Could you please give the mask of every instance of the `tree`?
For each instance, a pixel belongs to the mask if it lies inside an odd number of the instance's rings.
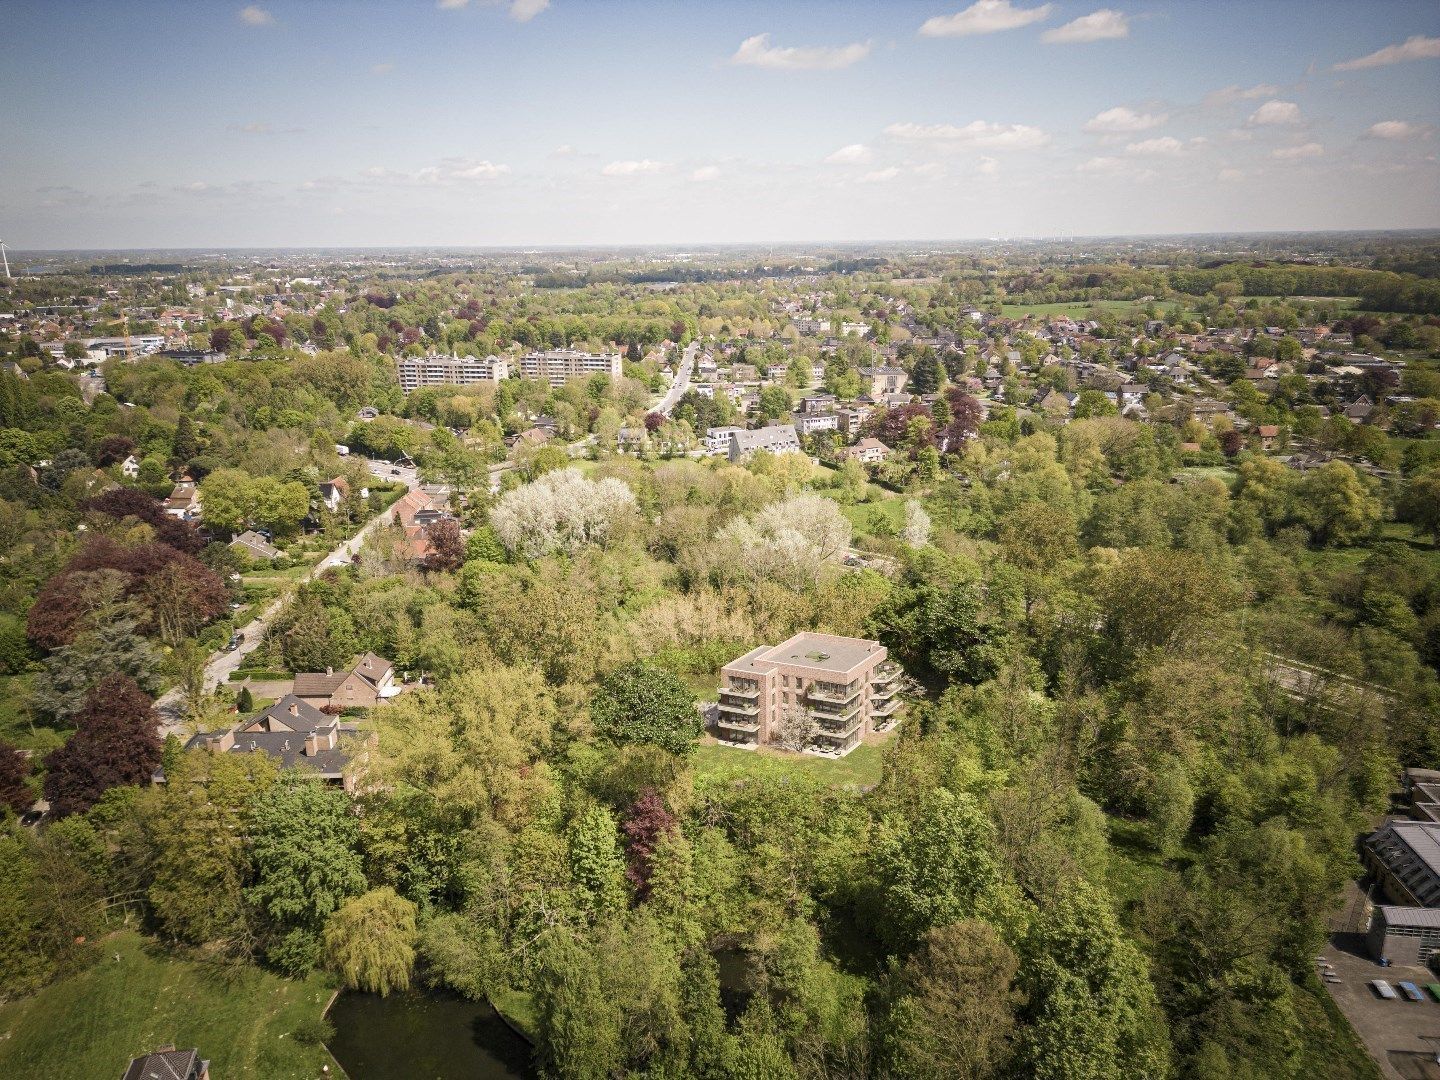
[[[1407,483],[1399,500],[1398,513],[1402,520],[1409,522],[1421,533],[1430,535],[1433,543],[1440,545],[1440,469],[1433,469],[1413,477]]]
[[[29,761],[20,751],[8,743],[0,741],[0,806],[7,806],[17,814],[27,811],[34,801],[34,795],[26,781],[30,773]]]
[[[722,529],[717,538],[720,544],[737,549],[733,563],[744,575],[773,578],[797,589],[815,583],[826,566],[839,562],[849,547],[851,536],[851,525],[835,502],[812,492],[804,492],[765,507],[751,518],[738,518]]]
[[[466,551],[465,541],[462,535],[459,522],[451,518],[443,518],[426,527],[425,534],[429,542],[430,550],[425,559],[425,569],[440,571],[455,571],[465,562]]]
[[[1323,545],[1344,545],[1356,542],[1371,534],[1380,521],[1382,509],[1379,501],[1352,467],[1342,461],[1332,461],[1305,475],[1298,486],[1297,503],[1301,516],[1310,529],[1316,543]]]
[[[931,531],[931,518],[918,500],[908,500],[905,505],[905,522],[900,532],[900,539],[909,547],[918,549],[926,546],[929,542]]]
[[[910,387],[913,392],[923,395],[938,392],[945,377],[944,371],[933,349],[926,348],[916,360],[911,372]]]
[[[416,906],[387,886],[371,890],[342,904],[325,926],[324,939],[327,962],[341,977],[348,987],[387,996],[390,991],[408,989],[415,958],[416,930]]]
[[[665,804],[664,799],[652,788],[647,787],[627,810],[621,821],[620,828],[626,842],[626,876],[639,898],[643,900],[648,896],[656,850],[662,841],[678,829],[678,820]]]
[[[184,464],[198,455],[199,451],[199,446],[195,433],[193,423],[188,415],[182,413],[178,420],[172,441],[172,449],[170,461],[174,464]]]
[[[808,709],[794,704],[782,704],[772,734],[775,743],[785,749],[795,752],[804,750],[819,728],[819,723],[811,715]]]
[[[618,743],[638,743],[656,745],[677,756],[693,753],[695,739],[702,733],[702,723],[693,694],[678,675],[642,660],[614,670],[602,679],[591,702],[591,714],[597,731]]]
[[[874,879],[881,894],[881,909],[886,913],[882,933],[897,948],[907,948],[934,927],[991,913],[1001,887],[999,865],[994,852],[994,827],[975,797],[941,788],[919,794],[908,812],[883,823],[872,854]]]
[[[1004,1075],[1015,1046],[1016,1011],[1025,996],[1010,988],[1019,966],[1018,958],[989,923],[969,920],[934,928],[924,935],[917,950],[896,973],[894,989],[899,995],[891,1006],[885,1039],[887,1054],[895,1075],[912,1080],[977,1080]]]
[[[76,717],[77,731],[68,742],[47,756],[44,794],[57,814],[64,815],[88,810],[112,786],[146,784],[160,764],[161,746],[152,699],[126,674],[111,674],[100,681],[85,697],[84,704]]]
[[[578,903],[592,919],[599,920],[617,913],[626,905],[626,867],[618,843],[615,819],[605,807],[591,804],[574,817],[566,830],[567,850],[571,880]]]
[[[790,395],[783,387],[773,385],[762,387],[759,393],[759,402],[757,408],[758,415],[767,419],[779,419],[789,415],[791,407]]]
[[[313,965],[319,947],[318,935],[327,920],[346,900],[363,892],[366,885],[359,850],[359,826],[348,795],[301,774],[291,773],[251,800],[248,817],[254,882],[245,891],[246,899],[257,907],[272,925],[271,957],[293,972]]]
[[[636,497],[626,484],[614,477],[591,482],[576,468],[566,468],[547,473],[530,483],[506,493],[491,512],[491,523],[497,535],[510,551],[531,559],[555,552],[573,554],[589,544],[605,545],[620,523],[637,509]]]
[[[1073,410],[1073,414],[1076,419],[1111,416],[1116,415],[1118,411],[1116,404],[1107,397],[1102,391],[1088,388],[1080,392]]]

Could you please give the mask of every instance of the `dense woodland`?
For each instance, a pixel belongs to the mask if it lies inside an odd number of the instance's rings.
[[[991,255],[879,259],[851,273],[769,276],[713,272],[656,293],[635,268],[549,267],[550,280],[499,268],[419,277],[357,276],[313,312],[235,317],[184,288],[215,272],[17,279],[0,296],[11,311],[111,288],[97,331],[139,299],[207,307],[194,341],[231,359],[189,370],[159,357],[104,365],[106,391],[89,402],[27,336],[5,343],[20,372],[0,371],[0,672],[0,800],[14,813],[0,832],[0,995],[24,995],[99,960],[108,928],[137,924],[172,952],[299,975],[318,966],[365,990],[431,985],[525,1006],[544,1075],[572,1077],[1279,1077],[1376,1075],[1314,977],[1312,958],[1359,867],[1355,841],[1386,809],[1404,766],[1440,767],[1440,440],[1436,264],[1406,249],[1325,265],[1094,262]],[[1230,428],[1208,430],[1160,383],[1144,423],[1093,400],[1065,424],[1004,404],[983,411],[960,383],[992,340],[965,313],[1009,304],[1099,300],[1096,338],[1155,356],[1188,327],[1346,325],[1358,345],[1407,359],[1404,408],[1384,431],[1328,416],[1332,387],[1282,379],[1265,394],[1216,361],[1209,375],[1239,416],[1337,452],[1325,467],[1297,473]],[[775,303],[817,293],[835,318],[868,317],[931,401],[873,417],[870,431],[899,452],[877,471],[835,462],[834,445],[742,463],[614,452],[619,427],[645,423],[662,364],[695,337],[757,364],[788,364],[775,415],[814,383],[845,393],[871,348],[855,341],[824,355]],[[715,755],[696,711],[728,659],[802,629],[878,638],[918,682],[906,719],[861,784],[781,756]],[[188,753],[156,734],[155,697],[177,689],[193,731],[231,724],[229,691],[206,695],[196,671],[248,611],[277,596],[286,604],[252,663],[281,672],[323,670],[370,649],[431,683],[360,720],[378,739],[356,750],[357,797],[275,769],[264,756]],[[396,497],[334,447],[416,461],[423,477],[451,485],[466,545],[420,566],[397,555],[393,533],[378,529],[353,563],[303,583],[282,581]],[[625,380],[398,392],[393,358],[433,349],[473,354],[560,343],[627,350]],[[542,412],[566,439],[595,438],[585,459],[555,447],[520,452],[494,495],[485,471]],[[690,395],[662,426],[676,446],[736,417],[728,404]],[[219,540],[242,527],[266,528],[286,554],[264,581]],[[201,528],[166,518],[158,502],[183,472],[205,495]],[[892,302],[961,337],[945,354],[910,344]],[[339,513],[317,508],[316,484],[339,474],[352,490]],[[1028,329],[1004,334],[1027,362],[1047,348]],[[16,820],[41,793],[55,812],[38,830]],[[852,545],[878,557],[857,568],[841,558]],[[1296,692],[1293,667],[1319,673]]]

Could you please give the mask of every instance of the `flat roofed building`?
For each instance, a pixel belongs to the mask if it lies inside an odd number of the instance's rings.
[[[1367,947],[1376,960],[1388,959],[1392,964],[1407,965],[1423,965],[1434,955],[1440,952],[1440,909],[1424,907],[1389,905],[1378,905],[1373,912],[1367,935]]]
[[[1440,823],[1397,819],[1387,823],[1363,841],[1364,860],[1375,873],[1385,893],[1397,906],[1440,907]]]
[[[797,634],[776,646],[756,648],[724,666],[714,732],[722,743],[749,748],[792,738],[792,721],[806,732],[804,750],[841,757],[857,747],[865,734],[889,729],[896,722],[903,707],[898,695],[904,671],[888,659],[887,650],[878,641],[807,632]]]
[[[562,386],[571,379],[586,378],[594,374],[603,374],[614,380],[622,378],[622,359],[620,354],[589,353],[571,349],[558,349],[542,352],[533,352],[520,357],[519,370],[522,377],[540,381],[547,381],[553,386]]]
[[[484,358],[448,356],[407,357],[399,361],[398,374],[401,391],[408,393],[423,386],[442,385],[471,385],[485,383],[497,383],[508,376],[508,363],[504,358],[493,356]]]
[[[733,462],[742,460],[759,451],[776,454],[802,451],[798,434],[793,424],[767,426],[754,430],[736,429],[731,431],[727,453],[729,460]]]

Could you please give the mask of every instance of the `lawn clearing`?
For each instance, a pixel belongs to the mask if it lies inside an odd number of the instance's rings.
[[[874,743],[862,744],[844,758],[836,759],[791,753],[765,748],[751,751],[722,746],[711,740],[698,745],[692,760],[697,774],[742,779],[779,778],[801,775],[835,786],[870,787],[878,783],[881,777],[882,746]]]
[[[324,1047],[299,1045],[291,1034],[302,1020],[320,1017],[333,991],[329,978],[316,974],[303,981],[288,980],[253,967],[170,958],[155,941],[127,931],[98,942],[101,958],[92,968],[49,985],[35,996],[0,1006],[0,1076],[74,1080],[121,1076],[130,1058],[171,1043],[180,1048],[198,1047],[217,1080],[249,1076],[261,1080],[313,1080],[332,1059]]]
[[[1093,301],[1039,304],[1002,304],[1002,314],[1008,318],[1017,318],[1029,315],[1048,316],[1052,315],[1083,316],[1095,309],[1126,310],[1145,306],[1138,301],[1126,300],[1097,300]]]

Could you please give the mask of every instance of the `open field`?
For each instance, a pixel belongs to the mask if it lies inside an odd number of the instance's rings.
[[[750,751],[721,746],[707,739],[697,747],[693,760],[697,775],[728,777],[739,779],[766,778],[783,778],[787,776],[804,776],[836,786],[852,786],[866,788],[880,782],[883,749],[877,744],[864,744],[842,759],[832,759],[768,749]]]
[[[98,942],[101,958],[92,968],[49,985],[35,996],[0,1006],[0,1076],[45,1078],[49,1080],[86,1080],[120,1076],[130,1058],[166,1044],[199,1048],[217,1080],[250,1077],[262,1080],[313,1080],[331,1060],[324,1047],[300,1045],[292,1036],[298,1023],[321,1016],[333,990],[326,976],[314,975],[303,981],[288,980],[253,967],[170,958],[156,942],[129,931]]]
[[[1052,303],[1048,304],[1004,304],[1001,309],[1004,316],[1010,318],[1018,318],[1027,315],[1054,315],[1081,316],[1096,308],[1118,310],[1127,310],[1134,307],[1144,307],[1139,301],[1125,300],[1097,300],[1093,301]]]

